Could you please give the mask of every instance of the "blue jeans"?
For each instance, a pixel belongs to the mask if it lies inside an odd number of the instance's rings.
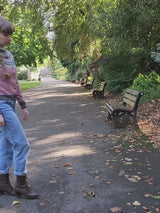
[[[26,163],[30,149],[30,146],[25,134],[22,126],[16,114],[15,105],[15,101],[13,100],[0,100],[0,110],[2,113],[4,120],[4,124],[3,128],[1,125],[0,130],[0,172],[1,174],[5,174],[9,173],[9,170],[13,162],[14,170],[14,174],[19,176],[25,174],[26,174]]]

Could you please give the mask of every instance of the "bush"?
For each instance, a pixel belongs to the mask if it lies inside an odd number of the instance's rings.
[[[116,55],[109,55],[108,54],[107,59],[102,65],[102,71],[104,80],[107,82],[107,86],[106,87],[109,92],[113,93],[117,92],[121,92],[124,89],[131,86],[134,78],[137,76],[138,72],[135,68],[135,63],[133,63],[133,55],[129,52],[123,52]]]
[[[132,89],[140,91],[144,93],[144,95],[141,99],[141,102],[148,102],[152,100],[154,100],[160,98],[160,76],[154,71],[152,71],[149,75],[145,75],[139,74],[137,78],[135,78],[132,85]]]
[[[28,78],[28,76],[27,71],[19,71],[18,70],[17,75],[18,80],[27,80]]]

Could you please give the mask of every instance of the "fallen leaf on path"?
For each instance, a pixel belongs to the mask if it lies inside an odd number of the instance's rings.
[[[142,208],[145,210],[149,210],[147,207],[143,206]]]
[[[52,184],[54,184],[58,182],[56,180],[52,180],[48,182]]]
[[[112,213],[113,212],[121,212],[123,210],[119,207],[114,207],[110,209]]]
[[[68,175],[72,175],[77,173],[76,172],[68,172]]]
[[[130,158],[125,158],[126,161],[132,161],[132,159]]]
[[[160,199],[160,196],[153,196],[154,199]]]
[[[61,195],[63,195],[65,193],[62,191],[58,193]]]
[[[142,204],[140,202],[136,201],[134,201],[133,204],[135,206],[140,206]]]
[[[20,201],[13,201],[12,203],[12,207],[13,206],[20,204]]]
[[[149,193],[147,193],[143,196],[146,197],[150,197],[153,196]]]
[[[45,201],[44,203],[39,203],[40,206],[42,206],[46,205]]]
[[[65,163],[67,164],[63,164],[62,167],[72,166],[72,164],[70,163]]]
[[[113,182],[109,181],[106,181],[103,183],[107,184],[111,184]]]
[[[124,161],[123,164],[127,166],[128,165],[132,165],[133,163],[132,162],[128,162]]]
[[[135,183],[139,181],[133,178],[128,178],[128,182],[129,181],[133,183]]]
[[[95,197],[95,195],[96,195],[94,191],[89,191],[85,193],[84,196],[85,197],[90,196]]]
[[[130,182],[135,183],[141,180],[142,178],[141,177],[136,175],[132,175],[131,178],[130,178],[125,175],[125,176]]]
[[[116,153],[120,153],[122,151],[117,149],[115,151]]]
[[[85,137],[92,138],[96,138],[94,139],[99,138],[105,137],[105,135],[97,134],[93,135],[85,135]]]
[[[119,174],[117,175],[121,176],[125,174],[125,171],[124,170],[120,170]]]

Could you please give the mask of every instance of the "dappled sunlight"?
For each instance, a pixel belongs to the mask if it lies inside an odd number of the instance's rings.
[[[75,92],[70,94],[68,93],[63,93],[65,92],[61,93],[60,92],[56,93],[55,91],[51,93],[39,93],[39,94],[37,93],[34,97],[34,101],[38,99],[40,99],[41,104],[42,103],[46,103],[41,101],[43,100],[41,99],[45,98],[45,99],[49,97],[51,98],[56,97],[70,97],[79,96],[83,96],[90,95],[91,93],[90,91],[82,92]],[[31,99],[33,99],[33,95],[32,97],[27,97],[28,101]]]
[[[50,82],[53,82],[55,88],[56,87],[61,87],[59,88],[64,87],[81,87],[81,85],[77,83],[78,84],[69,82],[66,81],[63,81],[52,79],[50,79]],[[52,85],[48,85],[48,79],[47,81],[43,80],[42,79],[42,83],[45,87],[47,84],[48,88],[50,86],[51,88]]]
[[[59,85],[61,87],[82,87],[78,84],[65,83],[64,85],[64,83]]]
[[[66,97],[79,96],[84,96],[92,93],[90,92],[85,92],[81,93],[77,93],[67,94],[69,93],[65,94],[64,93],[62,94],[58,94],[60,93],[55,94],[57,93],[53,94],[53,97],[57,96],[62,97]]]
[[[86,155],[91,155],[95,153],[95,150],[88,146],[78,144],[76,145],[73,144],[73,138],[75,141],[75,137],[78,143],[81,139],[79,138],[82,138],[82,134],[79,132],[71,132],[69,133],[64,133],[52,135],[43,139],[37,141],[32,144],[32,146],[33,146],[31,151],[33,151],[34,147],[37,146],[41,147],[40,156],[41,154],[41,161],[46,162],[48,162],[54,159],[54,158],[65,157],[78,157]],[[28,137],[28,139],[31,141],[36,139],[32,137]],[[63,142],[63,146],[62,144]]]
[[[84,96],[92,94],[90,93],[92,92],[88,90],[84,91],[85,90],[80,91],[76,91],[76,89],[71,92],[73,93],[69,93],[68,90],[69,89],[73,87],[78,89],[79,90],[78,88],[80,88],[82,87],[78,84],[74,84],[66,82],[63,82],[57,83],[57,81],[53,80],[53,85],[46,84],[45,83],[41,84],[44,86],[41,88],[39,88],[39,92],[35,87],[35,90],[37,90],[35,94],[32,93],[32,97],[30,94],[31,91],[27,91],[25,92],[25,96],[28,100],[29,101],[34,99],[34,101],[40,99],[40,102],[38,104],[44,103],[42,99],[58,97],[67,97]],[[66,92],[64,94],[64,89],[61,93],[61,88],[65,88],[64,87],[66,88]],[[37,103],[32,103],[33,105],[37,105]],[[53,91],[53,86],[54,84],[54,89]]]
[[[85,155],[90,155],[95,153],[95,151],[94,151],[89,147],[84,146],[80,145],[75,145],[71,146],[62,146],[56,149],[54,149],[54,151],[45,155],[44,157],[43,155],[43,159],[46,159],[56,157],[77,157]]]
[[[56,142],[70,138],[70,139],[73,138],[81,136],[81,133],[79,132],[66,132],[68,133],[64,133],[56,134],[52,135],[44,139],[40,140],[36,142],[36,145],[41,145],[48,144],[46,145]]]

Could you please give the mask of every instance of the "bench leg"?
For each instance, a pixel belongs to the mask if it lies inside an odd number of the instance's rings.
[[[131,124],[130,123],[130,115],[128,113],[124,113],[123,117],[123,121],[125,125]]]
[[[112,128],[123,128],[129,125],[134,125],[136,127],[138,126],[137,123],[136,115],[131,114],[127,113],[126,113],[120,112],[122,113],[118,113],[114,115],[112,115],[108,114],[107,118],[108,120],[113,122],[114,124],[111,125],[115,127]]]
[[[122,128],[124,125],[123,118],[122,114],[117,114],[115,115],[111,115],[110,117],[113,123],[113,125],[112,123],[113,128]]]
[[[132,115],[131,116],[131,124],[135,125],[134,126],[134,128],[139,129],[138,122],[137,123],[137,118],[136,114]]]
[[[111,117],[110,113],[107,113],[107,120],[112,120],[112,115]]]
[[[93,94],[92,94],[95,99],[98,98],[104,98],[104,93],[100,91],[94,91]]]

